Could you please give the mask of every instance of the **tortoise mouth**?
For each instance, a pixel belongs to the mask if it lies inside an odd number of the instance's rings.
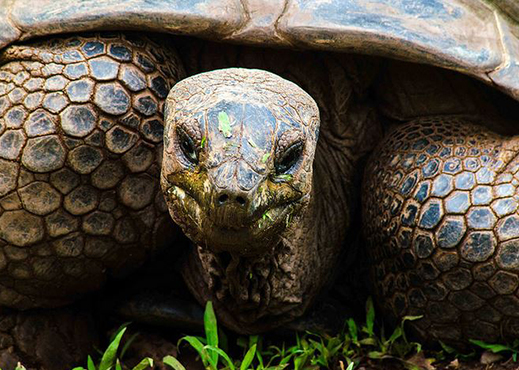
[[[204,200],[199,199],[188,191],[176,185],[172,185],[165,194],[170,206],[170,211],[175,221],[183,228],[185,233],[197,244],[203,246],[216,253],[223,252],[229,252],[244,255],[255,255],[271,248],[279,242],[284,229],[290,225],[294,217],[305,201],[305,197],[300,197],[291,201],[268,207],[266,211],[257,210],[252,216],[245,216],[233,225],[221,221],[218,217],[219,213],[211,211],[211,207],[204,207]],[[171,199],[170,195],[174,193],[174,199]]]
[[[203,233],[206,245],[216,253],[225,252],[237,253],[241,255],[255,255],[271,248],[279,242],[281,233],[291,222],[295,210],[299,202],[290,202],[269,208],[266,212],[256,217],[249,223],[234,227],[220,226],[211,217],[207,217],[200,232]]]

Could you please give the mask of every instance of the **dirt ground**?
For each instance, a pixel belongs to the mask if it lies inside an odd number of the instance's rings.
[[[469,361],[461,361],[458,363],[453,364],[448,362],[435,363],[429,367],[422,367],[419,369],[430,370],[519,370],[519,362],[508,361],[489,364],[482,364],[477,360],[473,360]],[[381,363],[374,363],[362,364],[355,370],[407,370],[408,368],[399,363],[393,362],[385,362]]]

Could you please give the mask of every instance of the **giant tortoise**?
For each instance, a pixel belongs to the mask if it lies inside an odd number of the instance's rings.
[[[124,0],[0,0],[0,279],[0,367],[18,359],[41,368],[61,368],[80,359],[92,335],[88,312],[66,306],[104,285],[107,280],[130,273],[152,255],[174,248],[175,222],[193,242],[182,267],[185,282],[200,304],[212,299],[221,323],[240,333],[267,331],[303,315],[339,271],[367,264],[377,303],[390,321],[406,315],[424,315],[412,327],[422,339],[459,343],[470,338],[498,340],[519,336],[519,293],[518,139],[511,136],[517,129],[519,90],[519,6],[512,0],[339,0],[293,1],[223,0],[218,1]],[[344,261],[357,249],[366,250],[368,257],[347,267]],[[360,243],[354,243],[360,229],[364,230]]]

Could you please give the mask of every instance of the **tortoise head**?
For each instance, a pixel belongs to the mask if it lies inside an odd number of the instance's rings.
[[[319,127],[319,113],[315,101],[298,86],[271,73],[259,70],[232,68],[204,73],[187,78],[176,84],[167,97],[165,113],[164,155],[162,164],[161,183],[170,214],[192,241],[217,253],[223,251],[248,256],[263,253],[277,244],[284,230],[309,202],[312,185],[312,167]]]

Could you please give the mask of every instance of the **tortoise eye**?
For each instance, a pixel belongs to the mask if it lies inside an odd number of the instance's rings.
[[[289,147],[288,149],[284,151],[282,155],[275,162],[275,168],[277,174],[282,174],[287,172],[294,167],[296,163],[300,160],[302,153],[303,149],[303,145],[301,142],[297,142]]]
[[[182,152],[184,156],[190,163],[194,164],[198,164],[198,152],[194,141],[185,131],[181,129],[177,129],[177,136],[179,145]]]

